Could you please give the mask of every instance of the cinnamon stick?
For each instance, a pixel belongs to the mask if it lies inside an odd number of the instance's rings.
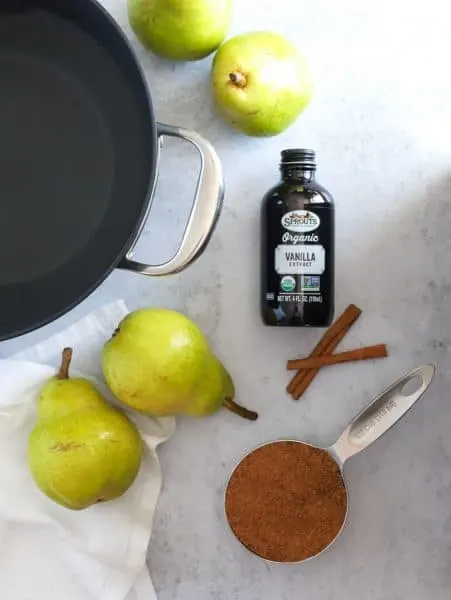
[[[387,357],[387,349],[385,344],[380,344],[359,348],[330,355],[326,355],[315,357],[300,359],[296,359],[287,361],[287,370],[309,369],[313,369],[336,364],[341,363],[382,358]]]
[[[331,355],[336,347],[341,341],[354,323],[359,317],[362,311],[352,303],[346,309],[336,320],[325,333],[315,347],[310,355],[310,359],[316,357],[323,355]],[[297,372],[287,386],[287,391],[292,395],[295,400],[299,399],[306,390],[318,373],[319,369],[303,370]]]

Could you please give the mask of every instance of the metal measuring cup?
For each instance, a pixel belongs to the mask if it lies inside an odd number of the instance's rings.
[[[354,418],[334,444],[327,448],[316,446],[303,441],[288,439],[278,439],[260,445],[245,455],[235,467],[229,478],[229,483],[235,471],[244,459],[258,449],[279,442],[292,442],[307,445],[327,452],[337,465],[341,475],[346,497],[346,509],[341,527],[333,539],[317,553],[294,563],[286,561],[279,561],[262,557],[251,549],[242,544],[251,553],[269,562],[284,564],[298,564],[319,556],[329,548],[337,539],[344,527],[348,513],[349,504],[348,499],[349,495],[343,470],[347,460],[363,450],[378,439],[396,424],[412,407],[423,395],[432,381],[435,371],[434,365],[426,364],[415,369],[405,375],[387,388]],[[238,541],[242,542],[231,528]]]

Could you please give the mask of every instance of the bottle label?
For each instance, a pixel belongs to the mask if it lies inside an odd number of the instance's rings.
[[[265,218],[264,231],[266,262],[263,275],[265,283],[264,312],[272,319],[285,322],[299,318],[305,325],[326,322],[332,309],[334,286],[333,280],[334,242],[334,210],[332,205],[326,204],[306,209],[290,210],[277,210],[276,206],[271,206]]]
[[[319,216],[311,211],[307,210],[295,210],[284,214],[281,220],[282,225],[287,231],[301,233],[310,232],[316,230],[319,226],[321,221]]]
[[[304,275],[302,274],[315,275],[321,275],[325,269],[325,250],[323,246],[319,245],[286,245],[282,244],[277,246],[275,250],[275,270],[279,275],[289,274]]]

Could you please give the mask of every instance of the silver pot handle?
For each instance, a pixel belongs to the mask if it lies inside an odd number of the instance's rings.
[[[182,128],[159,123],[157,123],[157,134],[159,139],[165,136],[170,136],[184,139],[193,145],[198,151],[201,157],[201,166],[194,200],[180,246],[174,256],[165,263],[153,265],[138,262],[133,260],[133,251],[139,238],[142,228],[139,232],[132,246],[118,267],[149,276],[161,276],[178,273],[191,264],[204,250],[213,232],[221,212],[224,195],[224,184],[221,164],[218,156],[211,144],[196,132]]]

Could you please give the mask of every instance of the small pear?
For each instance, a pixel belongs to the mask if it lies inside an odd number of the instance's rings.
[[[219,47],[226,35],[230,23],[232,8],[232,0],[128,0],[128,14],[130,26],[137,37],[145,47],[163,58],[180,61],[193,61],[201,59],[209,55]]]
[[[155,416],[165,416],[183,414],[200,417],[217,412],[223,406],[250,420],[258,418],[256,413],[234,403],[235,389],[230,375],[211,349],[203,333],[195,323],[177,311],[155,308],[145,308],[134,311],[124,318],[113,336],[105,345],[103,352],[103,372],[109,388],[122,402],[138,411]]]
[[[214,58],[211,76],[212,94],[219,113],[232,128],[254,137],[268,137],[278,135],[291,126],[310,103],[313,91],[312,81],[306,59],[292,42],[279,34],[266,31],[256,31],[235,36],[220,47]]]
[[[62,364],[59,372],[42,387],[37,408],[37,421],[28,439],[28,465],[33,478],[42,492],[57,503],[69,509],[80,510],[98,502],[112,500],[121,496],[133,483],[138,473],[142,457],[142,442],[136,427],[118,410],[109,405],[92,383],[84,378],[69,378],[69,367],[73,351],[67,347],[63,352]]]

